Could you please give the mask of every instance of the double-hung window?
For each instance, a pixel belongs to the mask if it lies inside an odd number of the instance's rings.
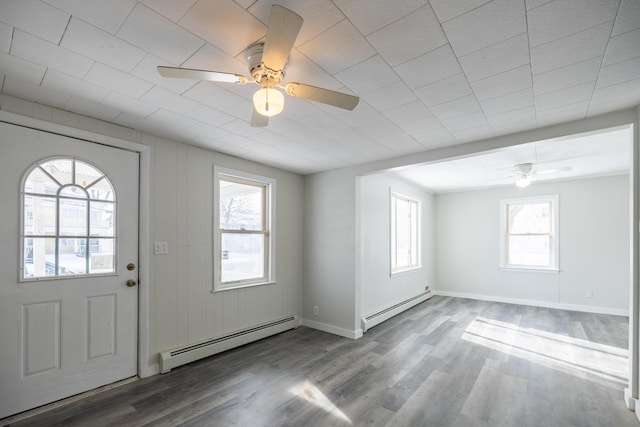
[[[215,167],[214,172],[214,291],[269,283],[274,281],[274,258],[273,201],[275,197],[275,180],[268,178]]]
[[[558,195],[541,197],[501,200],[501,268],[548,270],[558,270],[558,209],[559,200]]]
[[[390,201],[391,207],[390,241],[391,269],[392,274],[418,268],[420,267],[420,239],[419,214],[420,208],[417,200],[401,195],[395,193],[391,193]]]

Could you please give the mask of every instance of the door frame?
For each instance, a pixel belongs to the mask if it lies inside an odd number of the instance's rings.
[[[139,153],[139,188],[138,231],[138,276],[139,280],[138,291],[138,324],[137,357],[137,377],[142,378],[157,374],[149,366],[149,281],[149,251],[150,187],[151,146],[101,134],[48,121],[0,110],[0,122],[16,125],[44,132],[63,136],[90,143],[95,143],[119,149],[123,149]],[[118,126],[109,123],[108,126]]]

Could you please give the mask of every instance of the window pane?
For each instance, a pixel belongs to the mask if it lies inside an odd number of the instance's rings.
[[[26,278],[51,276],[55,276],[55,238],[24,238],[24,254],[23,277]]]
[[[81,188],[77,186],[67,186],[62,189],[59,194],[64,197],[69,197],[86,199],[87,197],[87,193]]]
[[[551,205],[548,201],[541,203],[515,204],[508,205],[508,215],[509,221],[508,225],[510,233],[515,234],[546,233],[551,233]]]
[[[263,211],[265,187],[261,185],[249,185],[228,181],[220,180],[220,228],[230,230],[264,230],[264,224]]]
[[[53,195],[57,194],[59,184],[54,181],[39,168],[35,168],[29,175],[25,181],[24,191],[32,193]]]
[[[92,201],[90,204],[90,236],[114,236],[115,228],[114,230],[115,220],[114,210],[115,206],[112,202],[100,202]]]
[[[99,239],[89,239],[89,273],[110,273],[115,271],[114,267],[115,253],[115,239],[105,239],[101,238]]]
[[[55,159],[41,164],[41,167],[45,170],[57,181],[62,185],[69,184],[73,183],[72,169],[72,165],[73,161],[70,159]]]
[[[59,236],[86,236],[88,231],[87,228],[87,200],[63,199],[59,199],[60,208],[59,209],[60,215]]]
[[[80,161],[76,161],[76,169],[75,184],[83,187],[84,188],[93,183],[104,175],[93,167],[85,163]]]
[[[509,236],[508,243],[508,264],[513,265],[520,265],[546,267],[551,266],[550,236]]]
[[[89,198],[93,200],[98,200],[113,201],[115,200],[113,187],[107,178],[102,178],[86,189],[89,194]]]
[[[25,195],[24,200],[24,235],[55,235],[56,231],[56,206],[55,199],[51,198]]]
[[[264,260],[265,236],[261,234],[236,234],[222,233],[221,238],[221,248],[222,252],[221,269],[221,282],[228,282],[264,278],[266,273],[264,268],[265,264]]]
[[[86,274],[86,259],[82,250],[82,249],[86,243],[86,239],[73,239],[63,238],[58,240],[59,258],[58,256],[59,266],[58,275],[62,276]]]

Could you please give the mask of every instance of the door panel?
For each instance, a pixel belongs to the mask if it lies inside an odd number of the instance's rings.
[[[4,123],[0,123],[0,254],[0,418],[4,417],[136,375],[137,370],[138,288],[125,285],[128,279],[138,280],[138,272],[126,270],[127,263],[138,264],[138,154],[128,151]],[[20,229],[25,218],[21,218],[21,189],[24,175],[37,161],[54,156],[75,158],[95,167],[107,176],[113,185],[115,194],[116,253],[114,274],[21,281]],[[87,267],[92,271],[111,266],[114,257],[91,253]],[[65,257],[72,263],[84,256],[66,253]]]

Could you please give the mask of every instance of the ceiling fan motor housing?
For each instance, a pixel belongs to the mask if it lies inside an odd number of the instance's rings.
[[[245,57],[249,67],[249,71],[254,80],[262,87],[266,86],[271,87],[278,86],[284,78],[284,69],[286,66],[281,70],[273,70],[265,66],[265,65],[262,61],[262,57],[264,49],[264,42],[259,42],[251,45],[245,51]]]

